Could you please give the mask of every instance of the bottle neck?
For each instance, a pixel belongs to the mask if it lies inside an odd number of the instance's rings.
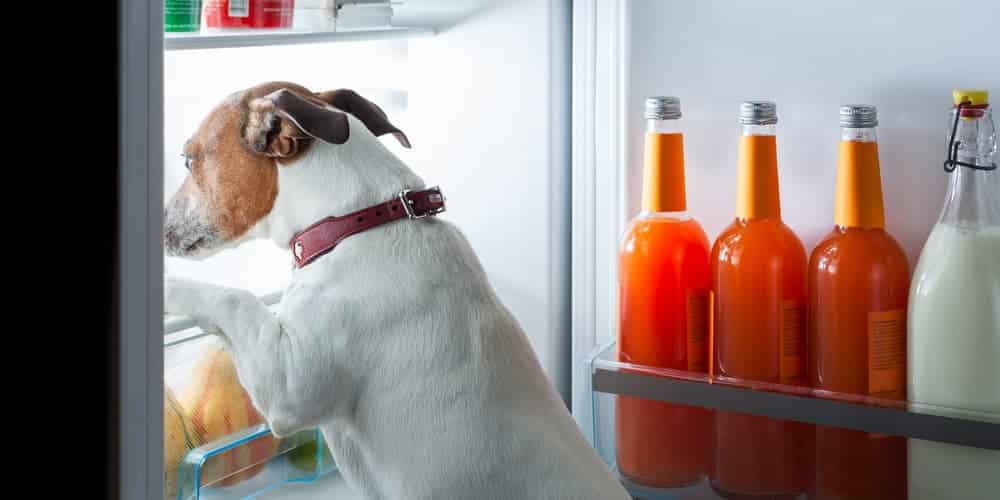
[[[872,127],[864,128],[857,128],[843,127],[841,130],[841,141],[868,143],[877,143],[877,137],[876,128]]]
[[[776,144],[776,125],[742,125],[738,159],[737,217],[741,219],[781,219],[778,180]]]
[[[842,227],[884,228],[884,207],[876,133],[875,128],[842,128],[839,147],[837,177],[835,195],[835,224]]]
[[[684,165],[683,137],[677,120],[659,120],[651,119],[647,121],[644,154],[642,213],[670,213],[686,211],[686,191]]]
[[[670,134],[681,133],[679,120],[675,119],[666,120],[656,119],[646,119],[646,133]]]
[[[939,222],[975,229],[991,226],[1000,226],[1000,170],[980,170],[958,165],[949,175],[950,179],[944,207]],[[987,109],[981,116],[960,118],[956,129],[955,140],[960,142],[957,157],[959,162],[981,165],[990,165],[996,161],[995,154],[997,148],[995,131],[991,110]]]

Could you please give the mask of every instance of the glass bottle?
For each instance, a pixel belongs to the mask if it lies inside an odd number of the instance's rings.
[[[799,385],[806,384],[805,357],[806,255],[801,240],[781,221],[776,143],[776,104],[766,101],[747,101],[741,105],[737,211],[736,218],[718,237],[712,249],[711,262],[714,325],[713,340],[713,372],[715,376]],[[772,498],[794,498],[806,489],[810,475],[812,429],[802,424],[736,413],[716,412],[714,454],[710,477],[713,489],[728,499],[761,496]]]
[[[950,158],[963,164],[948,164],[949,185],[943,209],[922,250],[914,275],[908,310],[908,396],[917,411],[935,411],[923,404],[1000,414],[1000,186],[994,156],[997,150],[996,133],[986,90],[955,90],[948,132]],[[1000,486],[1000,451],[959,446],[912,439],[909,448],[909,492],[912,499],[947,498],[980,499],[994,498]],[[953,133],[957,146],[953,151],[950,139]]]
[[[618,360],[661,368],[707,373],[708,344],[709,242],[700,224],[687,213],[683,145],[683,137],[678,122],[681,116],[679,99],[673,97],[651,97],[646,100],[646,125],[642,212],[630,223],[621,244],[619,258],[619,293]],[[649,487],[670,488],[688,485],[703,478],[708,467],[711,414],[708,410],[619,395],[616,405],[617,460],[620,472],[627,480]]]
[[[905,398],[906,315],[910,276],[906,254],[898,242],[886,231],[876,131],[877,109],[868,105],[847,105],[840,108],[841,134],[835,195],[834,229],[813,250],[809,265],[809,312],[810,380],[813,387],[822,390],[901,400]],[[906,439],[902,438],[824,426],[816,426],[815,499],[906,499]]]

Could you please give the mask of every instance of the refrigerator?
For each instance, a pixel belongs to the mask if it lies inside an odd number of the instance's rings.
[[[225,1],[119,0],[119,179],[117,410],[119,498],[360,498],[340,476],[318,430],[277,440],[237,387],[230,387],[234,408],[219,408],[201,437],[178,441],[170,429],[187,428],[195,395],[222,344],[193,319],[163,315],[163,278],[168,274],[247,290],[276,305],[292,273],[291,250],[256,240],[200,261],[164,256],[163,207],[188,175],[183,157],[185,142],[217,103],[236,91],[268,81],[289,81],[317,92],[351,88],[380,107],[413,144],[406,149],[388,134],[381,141],[430,185],[439,185],[448,199],[444,218],[463,230],[498,295],[523,327],[546,374],[587,439],[635,498],[722,498],[713,464],[686,485],[645,485],[622,470],[617,406],[622,398],[695,409],[709,422],[726,415],[751,415],[781,429],[796,425],[811,444],[817,428],[836,428],[847,436],[883,436],[936,448],[927,453],[963,465],[954,498],[977,498],[977,491],[1000,489],[991,467],[1000,457],[1000,410],[987,403],[973,407],[818,393],[813,388],[717,377],[625,362],[617,355],[620,312],[619,252],[630,221],[642,211],[646,97],[676,96],[682,109],[687,210],[701,223],[710,243],[734,220],[741,104],[748,100],[768,100],[777,104],[777,148],[782,218],[810,253],[834,226],[840,105],[859,102],[876,106],[886,229],[900,242],[912,275],[946,198],[949,114],[953,88],[979,88],[1000,93],[1000,6],[988,0],[924,1],[733,2],[720,0],[425,0]],[[914,476],[941,477],[939,460],[915,472],[912,461],[889,485],[896,492],[909,487],[909,498],[932,498],[940,492]],[[751,460],[734,473],[752,483],[783,473],[778,465]],[[803,482],[788,498],[817,497],[812,448],[808,449]],[[263,9],[264,3],[280,11],[275,26],[248,26],[244,9]],[[1000,367],[1000,332],[986,332],[985,358]],[[702,446],[719,463],[733,456],[707,436]],[[245,25],[220,30],[219,16]],[[986,393],[1000,391],[997,380],[982,380]],[[889,465],[876,464],[874,473],[890,478]],[[668,440],[682,429],[660,428]]]

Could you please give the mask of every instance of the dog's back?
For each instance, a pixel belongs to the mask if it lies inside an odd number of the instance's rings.
[[[340,469],[371,498],[434,499],[544,498],[549,499],[624,499],[629,497],[581,435],[563,403],[545,375],[521,327],[495,295],[470,245],[456,228],[443,220],[422,220],[390,225],[346,240],[328,260],[322,288],[307,294],[323,298],[324,315],[338,346],[337,361],[352,378],[355,399],[331,424],[323,426]],[[290,317],[316,313],[288,312]]]

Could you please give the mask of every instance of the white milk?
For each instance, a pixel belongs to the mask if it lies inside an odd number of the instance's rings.
[[[939,223],[934,227],[921,255],[911,288],[908,318],[908,397],[911,402],[974,410],[997,414],[988,420],[1000,422],[1000,226],[977,230],[961,229],[954,225]],[[911,439],[909,445],[909,499],[942,499],[995,500],[1000,490],[1000,450],[986,450]]]

